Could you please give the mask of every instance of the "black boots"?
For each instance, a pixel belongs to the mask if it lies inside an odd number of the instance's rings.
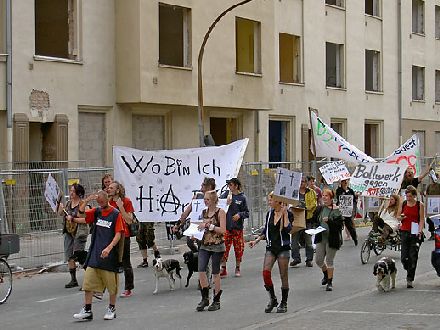
[[[265,285],[265,287],[267,291],[269,294],[270,299],[265,309],[265,313],[270,313],[278,304],[277,299],[274,292],[274,287]]]
[[[76,278],[76,268],[72,268],[74,269],[69,269],[69,270],[71,277],[71,281],[65,285],[65,288],[71,288],[79,286],[79,285]]]
[[[331,291],[333,290],[332,285],[332,280],[334,279],[330,278],[328,279],[327,280],[327,284],[326,291]]]
[[[322,280],[321,283],[322,285],[326,285],[328,282],[328,271],[326,270],[327,271],[323,271],[323,275],[324,275]]]
[[[277,313],[286,313],[287,311],[287,303],[289,288],[281,288],[282,294],[282,299],[278,307],[277,308]]]
[[[202,299],[198,305],[197,306],[196,310],[199,311],[203,311],[205,307],[209,306],[209,288],[207,287],[200,289],[201,293]],[[219,293],[221,294],[221,290]]]
[[[222,293],[222,290],[220,290],[216,295],[214,290],[214,295],[212,304],[208,307],[208,311],[215,311],[220,309],[220,297]]]

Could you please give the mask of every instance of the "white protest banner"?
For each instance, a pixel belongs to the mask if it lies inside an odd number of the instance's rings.
[[[132,201],[138,220],[142,222],[156,222],[175,221],[183,211],[186,205],[191,202],[193,192],[199,189],[204,177],[214,177],[219,189],[225,184],[226,180],[237,177],[249,139],[243,139],[224,146],[187,149],[151,151],[144,151],[126,147],[114,146],[113,152],[114,178],[123,184],[126,190],[126,194]]]
[[[295,202],[299,201],[299,189],[302,177],[302,173],[298,172],[290,171],[284,168],[279,167],[276,171],[276,179],[274,191],[274,196],[276,200],[288,203],[299,204]]]
[[[315,157],[329,157],[341,159],[353,163],[365,163],[374,162],[376,161],[348,142],[320,119],[312,110],[311,113],[311,126],[313,134],[315,150]]]
[[[346,167],[344,161],[339,161],[335,162],[332,162],[324,165],[319,168],[319,170],[327,183],[327,184],[331,184],[338,181],[343,180],[350,178],[350,173]]]
[[[390,155],[382,161],[391,164],[404,165],[405,167],[409,167],[413,169],[416,177],[417,177],[421,174],[420,155],[420,144],[418,136],[415,134],[398,148]]]
[[[400,165],[381,163],[371,163],[367,164],[359,164],[352,174],[350,181],[350,186],[354,191],[361,192],[363,196],[383,196],[387,197],[398,192],[400,188],[406,168],[406,166]]]
[[[350,217],[353,215],[354,205],[354,196],[352,195],[340,195],[339,198],[339,208],[343,217]]]
[[[60,195],[60,190],[58,185],[56,181],[52,176],[53,175],[49,174],[45,185],[45,191],[44,195],[46,200],[49,204],[54,212],[58,211],[57,210],[58,202],[57,204],[59,193]]]

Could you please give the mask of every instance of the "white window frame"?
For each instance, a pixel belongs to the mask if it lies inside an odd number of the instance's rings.
[[[365,52],[365,90],[367,91],[380,92],[382,91],[381,86],[381,74],[382,70],[381,65],[381,52],[376,50],[370,50],[366,49]],[[367,82],[367,55],[368,53],[372,53],[372,61],[373,59],[372,68],[373,72],[372,73],[373,78],[372,79],[373,86],[372,89],[368,89]]]
[[[365,5],[365,14],[370,16],[377,17],[381,17],[381,0],[365,0],[365,3],[368,1],[372,3],[373,12],[371,14],[366,12],[366,10],[367,6]]]
[[[425,99],[425,68],[421,66],[412,65],[412,100],[415,101],[424,101]]]
[[[326,0],[325,3],[326,5],[338,7],[343,8],[345,8],[345,1],[343,0],[333,0],[335,1],[330,0]]]
[[[341,89],[345,88],[345,62],[344,51],[345,49],[344,44],[339,44],[328,42],[326,42],[326,57],[327,55],[327,50],[328,44],[336,45],[335,50],[335,56],[336,60],[335,67],[335,86],[331,85],[328,84],[327,73],[327,63],[326,66],[326,87],[335,88],[341,88]],[[326,60],[327,62],[327,57]]]
[[[236,36],[237,34],[237,20],[244,20],[249,21],[253,23],[253,41],[254,39],[253,51],[254,55],[253,60],[254,60],[253,67],[253,72],[242,71],[238,70],[237,64],[237,58],[236,60],[236,73],[241,74],[249,74],[262,75],[262,61],[261,56],[262,58],[261,37],[261,22],[259,21],[252,20],[242,17],[237,16],[236,18],[235,31]],[[236,59],[238,55],[237,42],[236,42],[236,51],[235,53]]]

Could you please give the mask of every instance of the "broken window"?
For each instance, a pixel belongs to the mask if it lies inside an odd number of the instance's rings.
[[[425,72],[425,68],[423,67],[416,66],[412,66],[412,99],[417,101],[418,100],[424,100],[424,86]]]
[[[250,20],[236,17],[236,72],[256,73],[261,74],[261,52],[260,29],[261,25],[260,22]]]
[[[436,39],[440,39],[440,6],[435,6],[435,37]]]
[[[440,102],[440,70],[435,70],[435,102],[438,103]]]
[[[424,34],[424,1],[422,0],[412,0],[412,31],[413,33]]]
[[[159,3],[159,64],[180,67],[191,67],[191,10],[183,7]]]
[[[340,7],[344,7],[344,0],[327,0],[324,2],[328,5],[332,5]]]
[[[380,0],[365,0],[365,14],[373,16],[380,17]]]
[[[365,50],[365,87],[367,91],[380,91],[380,52],[375,50]]]
[[[35,54],[38,55],[62,58],[75,60],[79,60],[78,43],[78,11],[77,0],[35,0]]]
[[[301,46],[300,37],[294,35],[283,33],[279,33],[279,54],[280,76],[280,82],[289,83],[301,83]]]
[[[335,87],[340,88],[344,87],[344,45],[340,44],[336,44],[327,42],[326,45],[326,87]]]

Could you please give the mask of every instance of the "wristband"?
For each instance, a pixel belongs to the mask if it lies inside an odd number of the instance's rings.
[[[214,224],[210,224],[209,227],[209,231],[213,231],[215,229],[215,225]]]

